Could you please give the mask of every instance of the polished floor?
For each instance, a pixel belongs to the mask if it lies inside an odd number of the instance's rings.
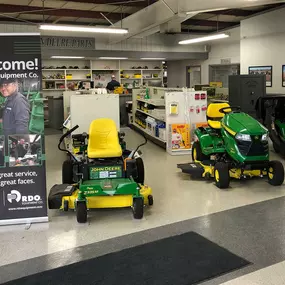
[[[164,150],[149,142],[147,146],[142,148],[146,171],[146,183],[152,187],[155,201],[154,206],[146,210],[143,220],[133,220],[131,210],[127,209],[119,210],[109,210],[91,211],[88,223],[83,225],[77,224],[75,216],[73,212],[63,213],[54,210],[49,212],[50,222],[45,224],[35,224],[30,227],[25,225],[17,226],[6,226],[0,228],[0,283],[26,274],[30,274],[69,263],[121,249],[182,232],[193,230],[218,243],[254,263],[250,267],[205,283],[206,284],[218,284],[222,283],[237,278],[245,278],[249,272],[248,280],[255,280],[252,272],[285,261],[285,228],[283,223],[285,214],[285,185],[280,187],[270,187],[266,181],[257,179],[249,181],[240,182],[234,181],[228,191],[222,191],[217,189],[212,182],[191,180],[188,175],[183,174],[176,168],[176,164],[189,161],[191,157],[183,156],[169,156]],[[48,190],[54,183],[60,183],[61,177],[60,168],[65,155],[56,150],[58,135],[51,135],[46,137],[47,167],[47,184]],[[129,148],[134,148],[142,139],[139,135],[128,129],[126,139]],[[234,284],[260,284],[243,282]],[[272,159],[277,158],[272,151]]]

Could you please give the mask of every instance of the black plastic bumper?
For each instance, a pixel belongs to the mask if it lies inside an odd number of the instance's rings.
[[[193,163],[193,162],[191,163],[179,164],[178,163],[177,168],[181,169],[183,173],[185,173],[197,176],[202,176],[204,172],[204,168],[199,164],[197,163]]]
[[[60,208],[62,204],[62,198],[65,196],[71,196],[76,189],[76,187],[72,185],[66,184],[62,184],[58,185],[54,185],[51,189],[48,198],[48,205],[49,209],[60,209]]]

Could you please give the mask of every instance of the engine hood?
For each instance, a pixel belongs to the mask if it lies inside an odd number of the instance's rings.
[[[230,129],[232,132],[237,133],[253,135],[262,135],[267,133],[267,129],[258,122],[257,120],[245,113],[233,113],[226,115],[223,119],[223,124],[224,124],[226,128]]]

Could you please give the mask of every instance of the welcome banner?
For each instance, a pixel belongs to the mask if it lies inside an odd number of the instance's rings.
[[[48,221],[47,211],[46,190],[45,151],[44,138],[44,104],[41,91],[42,87],[41,58],[41,43],[40,34],[0,34],[1,43],[0,52],[0,225],[11,224],[41,222]]]

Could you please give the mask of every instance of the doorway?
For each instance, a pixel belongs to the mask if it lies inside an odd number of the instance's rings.
[[[195,85],[200,85],[201,83],[201,66],[187,66],[186,69],[186,84],[187,88],[194,88]]]
[[[222,86],[225,88],[228,88],[228,79],[229,75],[236,75],[240,74],[240,65],[238,64],[231,64],[227,65],[210,65],[209,68],[209,82],[222,82]]]

